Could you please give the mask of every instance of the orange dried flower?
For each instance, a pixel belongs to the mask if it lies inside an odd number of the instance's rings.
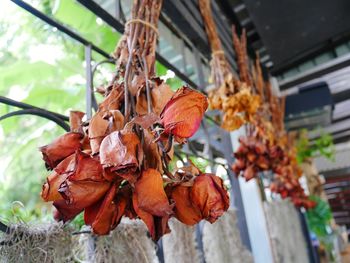
[[[42,152],[43,158],[45,162],[46,168],[50,170],[54,168],[64,159],[75,152],[77,150],[81,148],[81,141],[84,137],[83,134],[75,132],[69,132],[54,140],[53,142],[47,145],[41,147],[38,149]]]
[[[119,176],[123,177],[134,182],[137,177],[132,176],[138,171],[140,164],[142,160],[143,153],[140,141],[137,135],[132,131],[126,128],[120,131],[116,131],[110,134],[104,138],[101,144],[100,151],[100,158],[102,166],[106,169],[109,169],[110,172],[106,178],[108,180],[113,180]]]
[[[175,216],[178,220],[187,225],[193,225],[197,223],[201,220],[202,220],[202,215],[200,210],[192,203],[190,195],[191,191],[191,189],[193,188],[185,186],[179,185],[172,190],[171,197],[175,202],[175,206],[174,210]]]
[[[229,207],[229,197],[221,178],[212,174],[202,174],[195,178],[190,195],[191,195],[191,199],[194,205],[198,207],[202,214],[202,217],[212,223],[216,221]]]
[[[206,97],[201,93],[191,89],[187,87],[183,87],[177,91],[173,96],[168,102],[160,115],[161,123],[164,127],[164,134],[171,134],[181,138],[188,138],[192,136],[198,129],[205,112],[208,106],[208,102]]]

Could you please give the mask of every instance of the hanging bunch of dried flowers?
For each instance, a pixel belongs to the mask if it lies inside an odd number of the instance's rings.
[[[235,162],[232,166],[232,170],[238,175],[242,175],[247,181],[258,176],[260,172],[272,170],[275,165],[283,159],[283,150],[277,145],[274,142],[273,124],[271,122],[271,113],[269,105],[265,100],[267,96],[264,92],[264,81],[260,65],[259,56],[257,56],[256,62],[252,69],[252,80],[255,90],[261,101],[259,108],[251,122],[246,125],[246,135],[240,138],[239,141],[240,145],[234,154],[235,158]]]
[[[242,175],[247,181],[254,178],[258,177],[260,172],[271,171],[274,173],[274,178],[270,186],[271,191],[280,194],[283,199],[289,197],[294,204],[298,207],[312,208],[315,204],[309,200],[300,184],[299,179],[301,175],[301,171],[296,162],[296,150],[294,141],[291,136],[285,131],[284,122],[285,98],[279,98],[273,94],[270,82],[264,82],[260,65],[258,56],[253,71],[253,80],[255,84],[256,90],[262,100],[262,104],[251,123],[247,125],[247,136],[239,138],[240,146],[234,154],[235,161],[231,168],[237,176]]]
[[[152,237],[156,240],[169,231],[168,223],[169,217],[174,216],[183,223],[192,225],[203,219],[213,222],[227,210],[229,205],[229,197],[221,179],[213,174],[204,174],[193,166],[183,168],[171,173],[168,168],[168,163],[172,159],[174,142],[183,143],[197,131],[208,105],[207,98],[201,93],[184,86],[174,93],[167,84],[155,76],[155,52],[158,33],[157,27],[162,0],[134,0],[131,19],[126,24],[125,32],[114,53],[116,60],[117,72],[108,86],[99,90],[105,97],[95,114],[90,120],[82,122],[82,112],[71,112],[71,131],[61,136],[50,144],[40,148],[47,167],[52,172],[48,177],[41,194],[44,201],[52,201],[56,209],[54,217],[58,220],[69,221],[84,210],[84,222],[90,226],[95,234],[106,235],[119,224],[122,215],[131,219],[141,218],[147,226]]]
[[[244,30],[240,40],[233,28],[233,42],[236,53],[236,58],[239,70],[239,80],[235,77],[226,59],[213,19],[210,6],[210,0],[199,0],[199,5],[205,26],[212,53],[211,68],[211,78],[214,84],[214,88],[208,94],[211,109],[216,109],[222,111],[223,115],[222,120],[222,127],[229,131],[237,129],[247,122],[251,122],[260,104],[260,99],[258,95],[254,94],[252,85],[254,84],[251,79],[246,48],[246,38]]]
[[[303,207],[307,209],[312,208],[317,204],[314,201],[310,200],[308,196],[305,193],[299,181],[300,177],[302,176],[302,172],[301,168],[297,165],[296,150],[296,140],[295,142],[296,135],[296,132],[285,133],[281,141],[284,155],[283,162],[279,162],[273,169],[274,175],[275,175],[270,185],[270,191],[280,194],[283,199],[289,197],[296,207]]]

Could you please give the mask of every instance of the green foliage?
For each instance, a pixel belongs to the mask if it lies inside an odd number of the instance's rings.
[[[307,131],[302,129],[301,134],[301,135],[297,143],[297,159],[298,163],[302,163],[305,159],[311,158],[318,155],[326,157],[327,159],[334,160],[335,149],[334,147],[333,140],[332,136],[326,133],[322,132],[320,137],[313,141],[313,143],[310,142],[307,136]]]
[[[319,238],[326,237],[329,233],[330,226],[329,225],[332,218],[332,215],[331,210],[328,203],[316,196],[310,196],[311,200],[317,203],[317,205],[312,209],[308,210],[306,214],[309,227]]]

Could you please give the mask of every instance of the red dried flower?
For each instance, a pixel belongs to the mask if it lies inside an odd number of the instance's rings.
[[[52,143],[41,147],[38,149],[42,152],[43,158],[45,162],[46,168],[50,170],[54,168],[64,159],[75,152],[77,150],[81,148],[81,140],[83,139],[84,135],[80,133],[73,132],[69,132],[54,140]]]
[[[188,138],[192,136],[198,129],[205,112],[208,106],[208,102],[206,96],[199,92],[193,90],[187,87],[183,87],[175,92],[172,98],[168,101],[160,115],[161,123],[164,127],[164,134],[171,134],[181,138]]]
[[[202,214],[202,217],[212,223],[216,221],[229,207],[229,197],[227,191],[224,186],[222,179],[218,177],[213,174],[201,174],[195,178],[193,186],[190,194],[192,203],[199,208]]]
[[[143,157],[143,153],[140,141],[138,137],[134,132],[124,128],[123,130],[114,132],[104,138],[101,144],[100,151],[100,157],[101,163],[105,169],[109,169],[110,172],[106,174],[106,180],[113,180],[119,176],[123,177],[133,183],[136,179],[137,175],[135,174],[138,170]]]

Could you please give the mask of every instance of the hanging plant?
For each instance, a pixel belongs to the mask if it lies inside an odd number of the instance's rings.
[[[132,19],[126,23],[125,32],[114,53],[117,68],[116,73],[109,85],[97,90],[105,96],[97,111],[89,121],[82,121],[83,112],[71,112],[71,131],[58,138],[50,144],[40,148],[48,169],[52,171],[43,187],[41,195],[45,201],[52,201],[56,209],[54,217],[58,220],[69,221],[83,211],[85,223],[90,226],[95,234],[103,235],[108,233],[117,226],[123,216],[142,219],[147,226],[152,237],[156,240],[169,231],[168,223],[169,217],[174,216],[185,224],[192,225],[203,219],[213,222],[227,210],[229,205],[228,195],[221,179],[213,174],[204,174],[193,166],[185,167],[172,173],[168,167],[173,155],[173,143],[185,143],[198,129],[208,105],[207,98],[201,93],[186,87],[179,88],[175,93],[171,91],[170,87],[155,75],[155,53],[158,34],[157,26],[161,8],[162,0],[135,0],[132,9]]]
[[[260,105],[260,98],[253,90],[253,83],[249,72],[248,59],[246,49],[246,41],[245,30],[240,40],[233,28],[233,42],[236,53],[236,58],[239,69],[239,80],[235,77],[226,59],[215,25],[212,15],[210,5],[210,0],[199,0],[199,5],[210,45],[212,53],[212,58],[210,63],[211,67],[211,79],[215,88],[208,93],[210,108],[222,111],[223,115],[222,120],[222,127],[228,131],[232,131],[238,129],[244,124],[252,121]]]
[[[236,159],[231,168],[235,172],[237,176],[243,176],[248,181],[259,176],[260,173],[266,171],[272,171],[273,175],[273,179],[270,185],[270,191],[280,194],[282,198],[290,198],[293,203],[298,207],[312,208],[315,204],[313,201],[309,200],[300,184],[299,179],[302,174],[301,170],[297,163],[297,156],[295,138],[293,134],[289,134],[285,131],[284,122],[285,98],[279,98],[273,95],[270,82],[264,82],[260,65],[258,57],[252,71],[253,81],[255,84],[256,90],[262,100],[262,103],[252,122],[247,125],[246,131],[247,135],[239,139],[240,145],[234,155]]]
[[[235,158],[235,162],[232,166],[232,170],[236,173],[237,176],[241,175],[248,181],[258,176],[260,172],[268,171],[274,169],[277,163],[283,162],[284,158],[282,149],[276,142],[276,138],[273,129],[273,121],[271,117],[271,110],[269,104],[267,102],[268,94],[265,94],[264,89],[266,89],[260,65],[259,57],[257,57],[256,62],[252,69],[252,78],[251,82],[253,82],[256,91],[262,103],[261,104],[258,111],[250,123],[246,125],[246,135],[241,137],[239,140],[240,145],[234,154]]]

